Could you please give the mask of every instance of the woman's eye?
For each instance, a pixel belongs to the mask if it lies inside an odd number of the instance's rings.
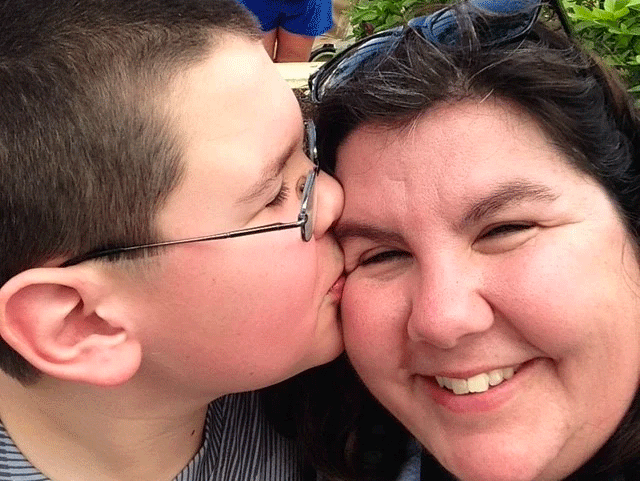
[[[510,224],[503,224],[493,227],[482,233],[479,237],[480,240],[496,237],[504,236],[509,234],[521,232],[530,229],[535,226],[532,224],[528,224],[522,223],[520,224],[514,223]]]
[[[408,257],[410,255],[406,252],[397,250],[390,250],[386,251],[380,252],[372,256],[365,258],[361,260],[360,265],[364,266],[368,265],[377,264]]]
[[[289,188],[285,185],[283,185],[277,194],[270,202],[266,204],[266,207],[274,207],[281,206],[287,200],[289,192]]]

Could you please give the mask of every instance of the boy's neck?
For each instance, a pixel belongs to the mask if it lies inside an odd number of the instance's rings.
[[[82,480],[103,481],[171,481],[188,463],[201,446],[207,406],[191,410],[167,409],[151,397],[145,401],[132,399],[130,392],[122,392],[121,388],[100,389],[89,386],[70,385],[45,377],[34,386],[24,387],[0,373],[0,419],[16,445],[29,461],[44,474],[55,481],[75,481]]]

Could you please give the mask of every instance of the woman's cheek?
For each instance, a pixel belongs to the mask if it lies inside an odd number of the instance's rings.
[[[378,360],[383,360],[391,355],[390,346],[394,344],[393,340],[397,339],[402,327],[397,302],[393,301],[394,295],[391,286],[356,277],[352,275],[347,278],[343,294],[341,310],[346,349],[354,364],[369,366],[380,365]]]
[[[347,277],[344,288],[341,306],[341,312],[345,342],[350,355],[356,357],[364,348],[363,343],[367,342],[368,336],[374,328],[376,322],[372,317],[372,304],[375,303],[372,289],[367,288],[366,284],[362,279],[358,279],[356,274],[352,274]]]

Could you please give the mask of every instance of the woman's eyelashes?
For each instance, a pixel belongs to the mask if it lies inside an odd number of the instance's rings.
[[[505,241],[509,245],[526,241],[528,235],[523,238],[517,234],[525,234],[532,233],[537,224],[522,222],[511,222],[492,226],[486,229],[476,238],[476,242],[488,242],[492,240],[498,241],[502,246]],[[355,267],[362,266],[369,266],[397,261],[401,261],[411,257],[410,253],[406,251],[398,249],[387,249],[370,253],[364,253],[358,256]],[[509,243],[509,238],[513,241]]]
[[[514,248],[526,242],[536,231],[537,223],[524,222],[511,222],[491,225],[485,228],[475,239],[474,243],[479,242],[482,247],[478,250],[496,253]],[[346,256],[347,270],[352,271],[359,267],[365,267],[395,262],[404,261],[412,257],[411,253],[405,250],[389,248],[381,250],[380,248],[370,248],[363,250],[348,242],[342,246]]]
[[[366,256],[361,259],[359,264],[363,266],[382,263],[400,259],[405,258],[411,254],[404,251],[398,250],[386,250],[375,254],[370,256]]]
[[[491,226],[483,231],[478,237],[478,240],[483,240],[493,238],[497,238],[505,236],[522,232],[530,229],[534,227],[535,225],[531,223],[521,222],[513,222],[511,223],[505,223],[497,225]]]
[[[510,223],[495,224],[486,228],[474,241],[474,250],[480,253],[490,255],[498,255],[504,253],[510,253],[521,247],[529,245],[529,240],[533,239],[539,233],[538,224],[527,222],[508,222]]]

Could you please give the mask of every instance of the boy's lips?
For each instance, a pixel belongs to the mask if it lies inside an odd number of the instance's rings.
[[[332,294],[339,300],[341,299],[344,286],[346,278],[345,277],[343,273],[335,282],[329,291]]]

